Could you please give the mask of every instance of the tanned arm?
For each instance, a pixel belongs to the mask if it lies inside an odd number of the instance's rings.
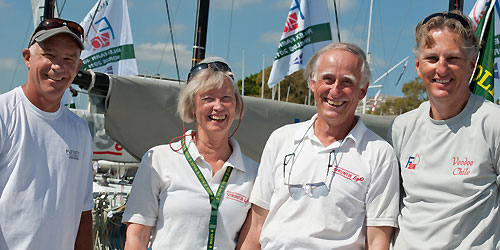
[[[130,223],[127,228],[125,250],[146,250],[148,246],[152,230],[152,226],[141,225],[143,224]]]
[[[367,227],[366,250],[388,250],[391,238],[393,231],[393,227],[385,226],[369,226]]]
[[[77,250],[93,250],[92,228],[93,221],[92,220],[92,214],[91,210],[87,211],[82,212],[78,231],[75,243],[74,249]]]
[[[261,249],[259,240],[263,225],[268,215],[269,211],[256,205],[252,204],[251,208],[244,224],[241,230],[236,250],[250,250]]]

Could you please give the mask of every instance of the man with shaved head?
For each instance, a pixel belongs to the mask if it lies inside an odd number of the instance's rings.
[[[317,114],[307,121],[282,127],[272,133],[264,149],[257,178],[250,199],[252,207],[239,239],[239,248],[247,249],[388,249],[393,229],[396,225],[399,206],[399,182],[397,160],[390,145],[365,126],[358,116],[354,115],[359,100],[363,99],[366,94],[370,77],[370,71],[364,52],[357,46],[345,43],[332,43],[318,51],[308,62],[305,72],[316,102]]]
[[[92,216],[91,211],[93,207],[92,186],[92,143],[88,125],[81,119],[61,104],[61,98],[77,74],[81,66],[80,53],[83,48],[83,30],[80,25],[71,21],[55,18],[43,20],[33,33],[27,48],[21,52],[28,72],[25,84],[0,96],[0,250],[48,249],[53,250],[92,250]]]

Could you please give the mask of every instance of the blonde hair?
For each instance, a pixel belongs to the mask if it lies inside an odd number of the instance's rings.
[[[463,47],[469,57],[474,56],[479,52],[479,41],[474,32],[472,20],[459,11],[455,10],[448,12],[443,12],[443,15],[440,15],[433,17],[426,22],[420,21],[416,27],[416,31],[415,36],[416,46],[414,49],[414,54],[417,58],[420,54],[422,48],[429,48],[433,46],[435,42],[430,31],[434,29],[446,29],[453,33],[457,34],[459,41],[456,42]],[[450,13],[458,15],[466,22],[466,28],[459,20],[446,16]]]
[[[210,67],[207,67],[191,78],[180,92],[178,99],[177,111],[181,119],[185,122],[189,123],[195,121],[195,102],[194,98],[199,91],[204,91],[212,89],[217,89],[222,87],[225,80],[229,79],[233,85],[236,102],[236,113],[240,112],[242,107],[243,101],[242,97],[240,95],[239,90],[233,79],[232,80],[233,73],[229,71],[221,71],[215,70]],[[221,57],[213,57],[211,58],[207,58],[199,63],[207,63],[217,61],[225,62]]]

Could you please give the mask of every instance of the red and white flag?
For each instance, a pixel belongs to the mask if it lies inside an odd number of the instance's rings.
[[[284,77],[289,75],[304,67],[311,56],[318,50],[327,44],[332,40],[329,20],[328,7],[325,0],[293,0],[289,10],[277,52],[274,59],[273,65],[267,85],[271,88],[281,81]]]

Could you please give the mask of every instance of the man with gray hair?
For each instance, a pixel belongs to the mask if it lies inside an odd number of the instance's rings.
[[[416,31],[415,65],[417,73],[425,86],[429,100],[421,104],[419,108],[397,117],[392,125],[389,137],[399,159],[402,183],[402,193],[401,214],[398,219],[399,229],[395,242],[395,249],[500,249],[500,213],[499,209],[500,197],[499,183],[500,165],[500,127],[498,123],[500,108],[483,98],[470,93],[469,81],[473,72],[479,45],[470,19],[459,11],[433,13],[417,24]]]
[[[247,249],[388,249],[393,229],[396,225],[399,209],[399,181],[397,160],[390,145],[365,126],[358,116],[354,115],[359,100],[363,99],[366,94],[370,75],[370,71],[364,52],[357,46],[345,43],[332,43],[318,51],[308,63],[305,72],[315,99],[318,113],[308,121],[284,126],[273,132],[267,142],[261,160],[258,175],[250,199],[252,206],[239,238],[239,248]]]

